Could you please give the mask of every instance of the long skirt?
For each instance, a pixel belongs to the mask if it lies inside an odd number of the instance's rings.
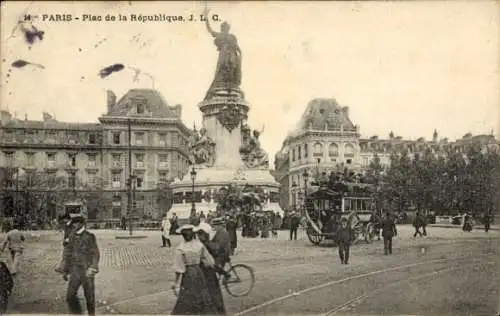
[[[216,313],[214,314],[221,315],[226,315],[226,311],[225,307],[222,293],[219,280],[217,276],[217,271],[213,268],[202,268],[204,272],[207,284],[212,301],[216,308]]]
[[[212,315],[217,313],[217,309],[216,306],[212,300],[204,273],[202,269],[199,265],[186,266],[186,271],[182,277],[181,285],[176,304],[171,314],[174,315]]]

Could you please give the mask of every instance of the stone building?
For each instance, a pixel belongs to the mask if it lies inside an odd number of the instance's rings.
[[[0,165],[4,171],[1,187],[2,191],[11,190],[20,193],[20,186],[27,192],[36,192],[42,195],[57,192],[58,199],[57,210],[47,210],[52,216],[60,210],[61,200],[68,199],[74,196],[80,196],[88,201],[88,215],[90,220],[119,219],[127,213],[127,180],[129,176],[129,136],[131,152],[131,166],[135,199],[134,215],[142,219],[161,217],[168,209],[171,199],[167,195],[166,185],[175,178],[186,173],[189,164],[187,150],[188,142],[191,132],[181,121],[181,105],[169,106],[158,91],[146,89],[130,89],[118,102],[113,92],[107,91],[107,112],[98,119],[100,123],[72,123],[60,122],[45,112],[41,121],[14,119],[8,111],[1,111],[0,140]]]
[[[439,138],[438,131],[434,131],[432,140],[426,140],[422,137],[416,140],[406,140],[390,131],[388,139],[382,139],[377,136],[373,136],[367,139],[360,138],[359,127],[353,124],[349,117],[349,108],[340,106],[335,99],[315,99],[309,102],[301,118],[294,129],[287,136],[280,150],[275,156],[275,168],[274,173],[277,180],[281,185],[280,196],[280,204],[283,209],[288,209],[302,205],[305,184],[304,171],[308,171],[307,184],[309,189],[313,178],[323,172],[340,171],[346,168],[357,173],[362,173],[368,169],[375,156],[379,156],[382,167],[389,167],[391,154],[407,151],[411,159],[416,153],[423,152],[429,148],[437,155],[443,155],[450,150],[464,152],[467,146],[473,143],[480,144],[484,150],[488,149],[499,150],[499,141],[492,135],[475,135],[467,134],[461,139],[451,142],[446,138]]]

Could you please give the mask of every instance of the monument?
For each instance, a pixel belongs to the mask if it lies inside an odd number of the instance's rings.
[[[182,223],[188,219],[194,209],[199,212],[215,211],[220,195],[220,190],[230,185],[258,187],[264,191],[263,209],[283,213],[278,203],[280,185],[270,173],[268,155],[262,147],[259,138],[264,130],[252,130],[247,121],[250,106],[245,99],[244,93],[240,88],[242,76],[242,53],[238,45],[236,37],[229,32],[230,26],[226,21],[221,24],[221,31],[217,32],[212,29],[207,18],[206,27],[208,31],[214,38],[214,42],[219,54],[214,79],[203,100],[198,105],[203,117],[202,126],[198,132],[195,126],[194,131],[190,144],[190,151],[192,167],[182,179],[176,179],[170,185],[173,195],[173,202],[172,207],[168,213],[169,218],[174,212]],[[209,11],[205,11],[206,17]]]

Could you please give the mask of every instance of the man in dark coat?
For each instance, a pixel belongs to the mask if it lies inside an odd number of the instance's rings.
[[[297,240],[297,232],[300,225],[300,218],[296,212],[294,211],[293,211],[290,216],[290,240]]]
[[[237,227],[237,223],[236,219],[233,216],[229,215],[227,216],[226,229],[230,237],[230,241],[231,255],[234,255],[235,250],[237,247],[237,231],[236,233]]]
[[[384,242],[384,251],[385,255],[392,254],[392,237],[397,236],[397,232],[395,223],[393,217],[388,213],[387,213],[382,223],[382,234]]]
[[[490,227],[493,217],[490,211],[489,211],[484,215],[483,222],[484,220],[485,232],[488,232],[490,228]]]
[[[217,255],[213,257],[217,266],[224,267],[226,263],[230,261],[231,247],[231,241],[230,236],[225,227],[225,222],[223,218],[216,218],[212,220],[212,226],[215,232],[214,237],[213,235],[212,242],[216,243],[217,249]]]
[[[64,274],[64,279],[67,280],[69,274],[69,281],[67,291],[67,303],[71,314],[82,314],[82,309],[77,294],[78,290],[82,285],[86,301],[87,309],[89,315],[95,315],[95,289],[94,280],[95,274],[99,271],[98,267],[100,254],[95,235],[89,232],[85,228],[85,219],[80,213],[73,216],[72,221],[75,231],[70,237],[66,252],[64,261],[65,265],[63,270]]]
[[[421,238],[422,236],[422,232],[420,232],[420,228],[422,225],[422,217],[420,213],[418,212],[417,212],[415,217],[413,221],[413,225],[415,229],[415,232],[413,236],[415,238],[418,234]]]
[[[353,234],[352,229],[348,222],[347,218],[341,218],[341,224],[337,230],[336,234],[336,238],[338,245],[338,250],[340,259],[342,264],[348,264],[349,258],[350,246]]]
[[[65,264],[64,259],[65,255],[64,254],[67,249],[67,246],[69,242],[70,236],[74,229],[72,223],[71,219],[69,214],[65,214],[61,219],[61,222],[62,220],[64,225],[63,246],[63,252],[62,259],[59,265],[55,270],[55,271],[59,273],[63,273],[63,269]]]

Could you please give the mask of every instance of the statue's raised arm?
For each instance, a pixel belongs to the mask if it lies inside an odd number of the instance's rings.
[[[213,37],[216,37],[218,33],[211,28],[209,20],[208,15],[210,11],[209,9],[205,9],[203,12],[203,14],[205,18],[205,24],[208,31]]]

